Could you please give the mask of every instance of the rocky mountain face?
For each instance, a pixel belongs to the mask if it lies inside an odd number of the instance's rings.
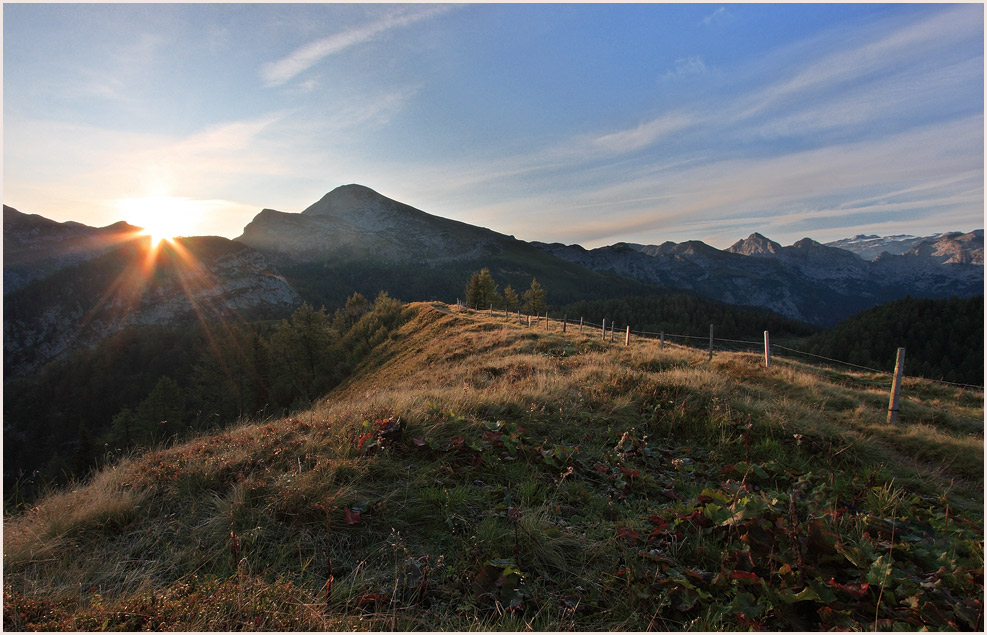
[[[403,300],[453,300],[464,297],[464,288],[471,273],[488,267],[501,288],[510,285],[520,294],[529,288],[533,278],[549,291],[551,303],[566,303],[589,297],[601,298],[652,292],[652,287],[637,281],[600,274],[554,256],[530,244],[485,228],[438,217],[391,199],[359,184],[340,186],[300,213],[287,213],[266,209],[256,216],[235,240],[260,251],[274,260],[292,283],[311,304],[341,305],[353,291],[372,298],[382,289]]]
[[[966,297],[983,294],[982,234],[978,257],[976,231],[969,234],[945,234],[914,246],[901,255],[886,254],[871,262],[850,251],[822,244],[807,238],[785,247],[757,233],[722,251],[698,241],[657,245],[618,244],[590,250],[574,245],[536,243],[548,252],[594,270],[632,278],[663,286],[692,290],[714,299],[733,304],[767,308],[784,316],[821,326],[831,325],[864,309],[908,295],[934,298],[955,295]]]
[[[125,329],[146,325],[171,325],[199,321],[220,323],[238,317],[278,317],[302,301],[262,253],[224,238],[200,237],[164,242],[158,251],[150,250],[149,239],[131,237],[105,253],[83,260],[75,247],[85,240],[59,239],[43,232],[52,225],[37,223],[43,230],[36,235],[36,249],[52,249],[40,260],[54,272],[44,275],[43,268],[31,269],[33,280],[4,295],[4,367],[7,377],[32,371],[74,349],[94,346],[106,338]],[[18,232],[18,247],[24,255],[32,253],[24,232]],[[91,228],[71,227],[84,237]],[[66,254],[58,253],[58,245],[68,245]]]
[[[297,214],[265,209],[252,220],[236,240],[270,255],[281,261],[296,262],[319,260],[369,259],[384,263],[438,263],[457,260],[472,260],[502,252],[505,240],[513,239],[488,229],[434,216],[381,195],[367,187],[351,184],[334,189],[317,202]]]
[[[917,237],[909,235],[898,235],[883,237],[875,235],[860,235],[825,244],[829,246],[851,251],[867,260],[877,260],[882,254],[901,255],[908,253],[923,254],[939,251],[950,255],[942,260],[962,263],[983,264],[983,247],[984,229],[979,229],[966,233],[954,232],[923,237]]]
[[[96,228],[73,222],[59,223],[36,214],[26,214],[4,204],[3,209],[3,291],[5,295],[23,287],[33,280],[42,278],[64,268],[89,260],[118,247],[135,238],[140,229],[121,221],[104,228]]]

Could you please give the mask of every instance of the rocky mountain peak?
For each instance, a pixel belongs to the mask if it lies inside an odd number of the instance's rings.
[[[370,209],[394,208],[401,204],[388,198],[365,186],[357,184],[348,184],[336,188],[326,194],[318,201],[301,212],[301,214],[309,216],[347,216]]]
[[[468,259],[499,252],[507,237],[487,229],[432,215],[382,195],[366,186],[351,184],[335,188],[299,214],[264,210],[246,226],[242,235],[236,239],[280,260],[298,261],[372,259],[378,262],[436,262]]]
[[[769,239],[759,233],[755,232],[745,239],[737,242],[727,249],[727,251],[743,255],[754,256],[773,256],[779,254],[782,248],[780,244]]]
[[[969,233],[951,232],[940,235],[934,239],[925,241],[905,252],[905,256],[928,258],[940,264],[983,264],[983,231],[974,231]]]

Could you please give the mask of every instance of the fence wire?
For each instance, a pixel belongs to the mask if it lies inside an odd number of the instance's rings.
[[[789,353],[878,374],[893,376],[894,372],[870,367],[799,350],[777,344],[770,343],[770,352],[773,358],[775,352],[780,350]],[[763,353],[764,341],[758,341],[712,337],[714,351]],[[657,340],[663,336],[666,343],[675,344],[680,341],[698,340],[703,343],[708,343],[710,339],[709,335],[693,335],[648,331],[640,331],[629,329],[630,334],[641,338]],[[584,330],[599,330],[604,340],[610,337],[602,333],[605,326],[607,333],[611,333],[615,341],[619,335],[626,335],[628,331],[627,325],[618,330],[613,322],[602,324],[586,321],[582,319],[581,325]],[[556,322],[561,326],[565,322],[567,330],[580,327],[580,321],[558,318],[543,315],[533,316],[532,327],[544,320],[546,323],[544,328],[550,328],[551,322]],[[983,391],[985,387],[981,385],[961,383],[923,377],[924,380],[946,385]],[[510,313],[506,318],[516,318],[519,324],[526,325],[528,316],[524,314]],[[693,344],[692,348],[700,348]]]

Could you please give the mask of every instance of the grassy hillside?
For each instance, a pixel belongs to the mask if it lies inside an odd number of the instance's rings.
[[[719,353],[711,363],[695,351],[643,341],[612,345],[589,334],[526,329],[498,317],[451,311],[443,305],[408,305],[406,323],[370,352],[361,368],[316,407],[286,419],[260,421],[122,462],[4,522],[4,628],[10,630],[348,630],[612,630],[861,629],[920,628],[978,630],[983,626],[983,394],[906,378],[899,426],[886,426],[886,376],[841,373],[778,359],[766,371],[754,355]]]

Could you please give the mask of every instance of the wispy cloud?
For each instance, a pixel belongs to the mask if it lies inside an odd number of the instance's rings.
[[[677,78],[689,76],[700,75],[707,73],[708,69],[702,58],[697,56],[691,56],[677,59],[674,66],[666,72],[663,78],[667,80]]]
[[[437,16],[450,10],[450,5],[434,5],[399,11],[372,22],[313,41],[298,48],[282,59],[263,65],[260,71],[261,78],[266,86],[273,87],[282,85],[326,58],[352,47],[372,40],[389,31],[409,26],[418,22]]]
[[[819,38],[818,42],[799,45],[799,50],[790,51],[781,57],[812,58],[811,62],[796,66],[798,70],[761,90],[752,93],[747,103],[738,104],[736,119],[740,120],[760,114],[773,108],[790,107],[793,102],[803,102],[836,93],[851,95],[858,83],[870,83],[874,78],[893,74],[904,68],[921,69],[925,60],[941,55],[945,42],[954,42],[969,38],[983,38],[982,23],[977,24],[969,19],[969,12],[962,8],[940,13],[919,22],[889,29],[884,25],[862,28],[845,36],[829,33]],[[813,54],[813,48],[831,48],[833,37],[842,40],[843,44],[835,53]]]
[[[681,131],[696,123],[695,117],[691,115],[682,113],[672,113],[660,116],[649,121],[644,122],[633,128],[607,134],[596,138],[593,142],[594,146],[608,153],[617,154],[636,151],[654,145],[662,138],[673,133]]]
[[[726,7],[721,6],[712,13],[703,18],[703,24],[710,25],[722,19],[726,16],[727,12]]]

